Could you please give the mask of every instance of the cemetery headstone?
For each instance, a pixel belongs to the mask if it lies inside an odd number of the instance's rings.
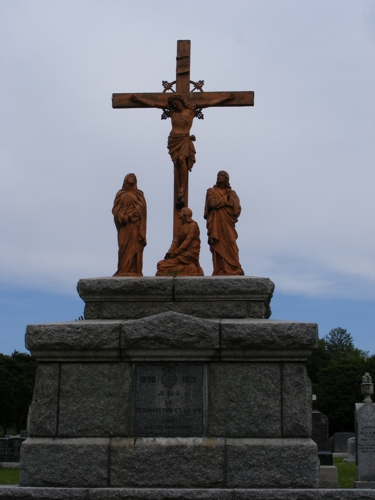
[[[362,377],[361,391],[364,396],[364,402],[356,404],[355,421],[356,419],[356,437],[357,459],[357,479],[355,483],[355,488],[367,488],[375,489],[375,405],[372,401],[371,397],[373,393],[373,385],[371,376],[367,373]]]
[[[333,453],[337,453],[344,454],[348,453],[347,442],[349,438],[355,437],[355,433],[351,432],[337,432],[330,439],[331,446],[330,448]]]
[[[342,461],[352,463],[356,462],[356,438],[354,437],[349,439],[348,440],[348,458],[344,458],[344,460]]]
[[[328,417],[319,411],[314,409],[312,412],[312,440],[316,442],[318,447],[318,457],[320,461],[320,466],[333,466],[333,459],[332,454],[329,449],[328,434]]]

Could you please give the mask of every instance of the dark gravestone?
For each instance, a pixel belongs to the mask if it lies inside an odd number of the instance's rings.
[[[153,364],[136,364],[135,369],[135,403],[133,424],[135,436],[203,436],[204,432],[203,385],[203,365],[183,363],[175,364]]]
[[[2,462],[6,461],[6,456],[7,442],[7,438],[0,438],[0,462]]]
[[[333,465],[333,457],[331,451],[329,451],[328,430],[328,417],[317,410],[312,410],[312,440],[316,442],[318,447],[318,457],[321,465]]]
[[[25,438],[17,436],[12,437],[2,438],[0,440],[0,461],[5,462],[19,462],[20,458],[20,452],[21,446]]]
[[[337,453],[348,453],[348,449],[347,442],[349,438],[355,437],[355,434],[351,432],[339,432],[334,434],[333,439],[334,443],[332,452]]]
[[[328,417],[317,410],[312,410],[312,433],[311,438],[317,443],[318,447],[318,451],[329,451],[328,434]]]

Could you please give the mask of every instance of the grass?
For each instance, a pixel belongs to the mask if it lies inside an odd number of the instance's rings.
[[[356,468],[355,463],[351,463],[343,462],[343,458],[333,458],[333,465],[337,467],[338,471],[338,488],[353,488],[356,477]]]
[[[18,468],[4,468],[0,467],[0,484],[3,485],[10,485],[19,484],[20,469]]]

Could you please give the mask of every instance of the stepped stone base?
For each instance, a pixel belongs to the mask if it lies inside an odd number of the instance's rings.
[[[70,492],[85,491],[86,498],[230,498],[251,498],[252,491],[245,488],[317,488],[319,484],[319,463],[316,444],[311,440],[311,384],[307,375],[306,362],[317,344],[317,324],[267,320],[274,285],[269,279],[242,277],[112,278],[81,280],[78,286],[80,295],[86,302],[85,321],[27,326],[26,345],[38,361],[35,389],[29,416],[29,437],[21,448],[20,486],[28,487],[74,488]],[[127,491],[120,488],[140,488]]]
[[[45,488],[23,487],[0,486],[0,500],[375,500],[375,490],[343,489],[332,490],[328,489],[239,489],[167,489],[157,488],[153,489],[137,488]]]

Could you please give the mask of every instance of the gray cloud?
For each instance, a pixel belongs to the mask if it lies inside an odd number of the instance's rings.
[[[5,283],[71,290],[80,277],[112,275],[116,268],[116,235],[111,213],[114,196],[127,172],[135,172],[149,204],[148,245],[145,251],[145,275],[154,275],[157,261],[164,256],[172,237],[172,165],[165,147],[170,124],[160,120],[160,110],[112,110],[110,101],[112,92],[161,91],[161,79],[174,80],[176,39],[192,39],[192,79],[205,79],[205,90],[255,90],[255,108],[207,109],[204,120],[195,122],[192,131],[196,136],[197,162],[190,177],[190,205],[202,231],[202,264],[206,274],[211,274],[211,257],[206,243],[203,209],[206,188],[214,184],[217,171],[224,168],[230,172],[232,186],[240,196],[243,208],[238,226],[241,260],[246,274],[268,276],[285,292],[317,296],[373,297],[375,288],[373,215],[375,83],[374,44],[363,4],[348,1],[330,2],[217,1],[213,10],[212,4],[193,0],[186,9],[173,2],[129,1],[10,2],[1,4],[1,62],[4,81],[1,96],[1,216],[2,232],[0,269]]]

